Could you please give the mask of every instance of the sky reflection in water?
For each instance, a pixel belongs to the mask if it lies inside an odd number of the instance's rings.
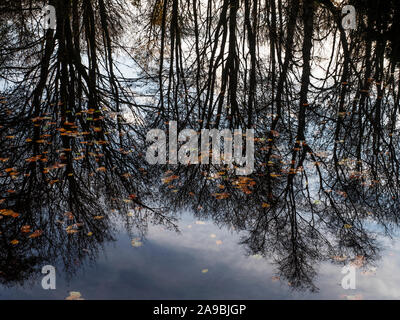
[[[94,264],[84,266],[68,280],[60,265],[57,269],[57,290],[42,290],[40,283],[42,274],[29,284],[8,288],[0,287],[0,299],[65,299],[71,291],[79,291],[84,299],[398,299],[400,295],[400,275],[397,271],[400,266],[400,249],[397,236],[393,241],[382,239],[383,246],[382,259],[377,262],[375,271],[371,268],[369,273],[357,270],[357,290],[344,290],[341,286],[341,267],[325,262],[318,266],[319,274],[314,284],[320,289],[316,292],[293,290],[286,281],[279,279],[275,274],[274,264],[258,255],[248,255],[244,247],[240,243],[240,235],[234,230],[229,230],[225,227],[220,228],[208,220],[201,224],[191,214],[184,214],[178,225],[181,233],[177,233],[158,226],[149,226],[148,234],[141,247],[132,247],[130,237],[121,229],[115,242],[106,243],[104,250]],[[208,268],[206,274],[201,271]]]

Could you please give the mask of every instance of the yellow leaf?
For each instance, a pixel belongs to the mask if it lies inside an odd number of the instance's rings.
[[[80,292],[75,292],[71,291],[69,296],[64,299],[67,300],[84,300],[84,297],[83,299]]]
[[[141,239],[137,238],[134,238],[136,239],[132,239],[131,244],[133,247],[139,247],[143,245],[144,244],[140,241],[139,240]]]

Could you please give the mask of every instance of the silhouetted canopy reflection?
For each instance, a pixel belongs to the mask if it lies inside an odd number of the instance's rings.
[[[4,284],[22,283],[35,273],[40,265],[61,257],[68,272],[87,256],[95,258],[102,244],[113,239],[116,220],[123,219],[128,233],[144,235],[149,222],[173,228],[177,211],[190,210],[196,215],[236,229],[242,233],[242,243],[250,253],[264,256],[276,263],[277,273],[297,289],[317,289],[314,283],[320,262],[371,264],[379,258],[380,246],[375,236],[378,230],[390,236],[399,223],[399,47],[398,42],[400,7],[398,1],[349,0],[357,9],[357,30],[346,31],[341,23],[341,1],[262,0],[146,1],[105,0],[49,1],[56,9],[56,28],[42,31],[35,16],[43,1],[3,1],[0,7],[0,107],[0,281]],[[249,176],[237,177],[231,167],[209,165],[149,165],[145,159],[147,131],[154,128],[167,129],[169,121],[177,121],[179,129],[255,129],[255,171]],[[135,75],[127,74],[122,67],[126,62]],[[135,30],[125,39],[123,30]]]

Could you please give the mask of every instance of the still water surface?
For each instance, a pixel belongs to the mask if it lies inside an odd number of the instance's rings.
[[[0,299],[65,299],[71,291],[79,291],[84,299],[396,299],[400,297],[400,250],[398,238],[391,240],[382,237],[379,241],[382,245],[381,258],[375,265],[356,269],[356,290],[344,290],[341,285],[342,273],[342,266],[324,262],[316,266],[318,274],[313,283],[319,289],[313,292],[309,290],[295,290],[288,283],[277,276],[274,263],[258,255],[251,255],[241,243],[241,233],[223,226],[219,227],[210,220],[202,221],[187,213],[182,215],[178,223],[179,232],[155,225],[149,225],[147,235],[133,243],[122,227],[117,232],[116,241],[106,242],[96,261],[89,263],[74,261],[78,271],[69,276],[64,270],[61,262],[57,267],[57,290],[44,290],[41,286],[41,274],[37,271],[37,278],[23,285],[5,286],[0,287]]]

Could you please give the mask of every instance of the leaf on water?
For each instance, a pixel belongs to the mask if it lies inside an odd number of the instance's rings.
[[[29,234],[29,238],[35,238],[40,236],[44,233],[43,232],[42,230],[35,230],[30,236]]]
[[[349,224],[345,224],[344,227],[345,229],[349,229],[353,227]]]
[[[351,265],[357,268],[359,268],[363,266],[365,261],[365,257],[360,255],[358,256],[357,256],[352,260]]]
[[[134,238],[133,240],[132,238],[131,245],[134,247],[140,247],[144,244],[140,241],[140,238]]]
[[[73,229],[72,226],[68,226],[66,229],[66,232],[69,234],[73,234],[78,232],[78,231],[77,229]]]
[[[209,270],[208,269],[204,269],[200,272],[205,273],[207,273]]]
[[[347,258],[346,256],[332,256],[331,258],[336,261],[339,262],[345,261]]]
[[[217,245],[221,245],[222,243],[222,241],[221,240],[217,240],[216,243]]]
[[[74,217],[72,212],[65,212],[64,215],[67,216],[67,219],[72,220]]]
[[[12,243],[10,244],[16,245],[20,242],[16,239],[13,240],[9,242]]]
[[[96,220],[100,220],[104,218],[104,216],[94,216],[93,218]]]
[[[0,211],[0,215],[6,216],[10,216],[14,218],[17,218],[20,214],[17,213],[12,210],[8,209],[1,209]]]
[[[196,221],[195,223],[198,225],[205,225],[205,222],[201,221]]]
[[[83,299],[80,292],[76,292],[72,291],[68,293],[70,294],[69,296],[64,299],[66,300],[84,300],[84,297]]]
[[[230,198],[230,194],[225,192],[226,193],[215,193],[211,195],[213,196],[217,199],[219,200],[228,198],[229,196]]]
[[[211,234],[210,237],[212,238],[216,238],[216,235],[215,234]]]

